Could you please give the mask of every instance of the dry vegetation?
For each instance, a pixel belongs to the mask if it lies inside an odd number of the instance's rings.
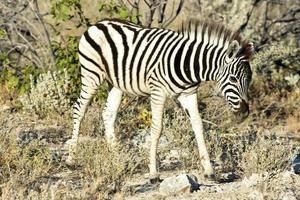
[[[82,125],[80,142],[76,156],[76,165],[70,166],[64,162],[64,142],[72,135],[71,102],[76,98],[78,90],[77,38],[88,25],[105,16],[125,17],[145,25],[166,26],[174,18],[169,27],[175,29],[181,25],[181,21],[191,17],[211,19],[222,22],[239,30],[255,44],[257,52],[252,62],[254,74],[250,92],[251,115],[242,123],[236,123],[233,115],[223,100],[214,94],[214,83],[204,83],[199,90],[200,108],[205,127],[207,144],[219,181],[227,181],[222,179],[224,173],[235,173],[236,182],[255,175],[262,177],[254,186],[234,190],[228,185],[224,185],[225,193],[209,190],[203,190],[196,194],[177,197],[183,199],[219,199],[225,195],[230,199],[253,199],[252,194],[259,192],[266,199],[281,199],[291,190],[296,198],[300,198],[298,189],[300,186],[299,175],[290,175],[290,179],[285,179],[285,174],[290,168],[292,156],[299,152],[300,136],[300,53],[299,40],[300,5],[295,1],[241,1],[237,0],[229,1],[185,1],[177,18],[172,17],[180,5],[168,3],[165,10],[160,7],[160,12],[151,12],[151,4],[147,5],[141,0],[139,7],[135,7],[134,1],[105,1],[99,14],[90,0],[81,1],[82,7],[76,4],[76,0],[67,2],[72,10],[61,9],[60,1],[52,1],[39,4],[34,0],[0,1],[0,179],[0,195],[2,199],[121,199],[130,196],[153,199],[166,199],[163,195],[154,192],[138,195],[138,189],[128,183],[145,181],[144,176],[148,171],[149,130],[151,117],[150,107],[147,99],[126,96],[122,102],[116,126],[120,143],[113,148],[108,146],[104,139],[104,130],[101,114],[106,95],[106,86],[100,89],[88,111]],[[164,116],[164,131],[159,148],[160,170],[164,176],[185,171],[191,171],[202,177],[196,143],[188,119],[174,99],[168,101]],[[57,17],[58,12],[50,14],[50,6],[60,11],[70,12],[71,18],[66,15]],[[166,17],[162,19],[157,13],[164,13]],[[81,26],[76,28],[80,22]]]

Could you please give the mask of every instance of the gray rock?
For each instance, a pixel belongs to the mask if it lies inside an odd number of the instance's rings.
[[[150,129],[146,129],[146,130],[140,132],[133,138],[132,143],[134,146],[140,148],[138,149],[142,149],[149,150],[150,149],[151,141],[151,134]],[[159,140],[159,145],[158,145],[160,149],[161,149],[169,145],[169,142],[166,136],[162,135]]]
[[[297,200],[297,199],[293,191],[292,190],[288,190],[287,192],[281,194],[279,199],[286,200]]]
[[[181,175],[169,177],[163,180],[164,181],[160,184],[159,189],[160,192],[165,195],[169,194],[182,193],[189,193],[198,190],[200,185],[197,181],[197,178],[193,175],[185,174],[181,174]]]
[[[260,192],[257,190],[252,191],[248,196],[247,196],[249,200],[264,200],[264,195]]]
[[[294,172],[295,173],[300,175],[300,153],[296,155],[292,162],[292,169]]]
[[[250,187],[248,188],[256,186],[261,180],[262,182],[262,178],[261,175],[255,173],[253,174],[248,178],[246,176],[242,181],[242,185],[246,187]]]
[[[22,147],[30,143],[31,141],[36,140],[37,140],[39,136],[38,135],[36,132],[32,131],[26,131],[18,133],[17,137],[17,141],[19,146]]]

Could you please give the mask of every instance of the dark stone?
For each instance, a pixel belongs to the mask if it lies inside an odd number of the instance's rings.
[[[295,157],[292,162],[292,169],[294,172],[295,173],[299,175],[300,175],[300,153],[298,153]]]

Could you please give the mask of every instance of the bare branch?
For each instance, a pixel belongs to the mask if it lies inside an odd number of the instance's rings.
[[[50,35],[48,30],[44,22],[43,17],[40,13],[39,6],[37,0],[34,0],[34,5],[36,9],[35,14],[36,15],[44,30],[45,35],[48,47],[50,51],[51,59],[53,67],[55,64],[55,56],[54,51],[51,44]]]
[[[155,15],[155,10],[160,6],[161,2],[162,1],[156,0],[150,0],[151,2],[146,1],[148,0],[144,0],[144,1],[149,8],[149,12],[147,13],[146,14],[146,20],[145,25],[146,27],[150,27],[153,21],[154,13]]]
[[[257,8],[257,5],[263,0],[257,0],[253,2],[252,5],[251,10],[247,13],[246,17],[247,17],[245,22],[240,26],[238,30],[239,32],[243,32],[247,26],[252,15],[255,8]]]
[[[175,2],[174,0],[172,12],[170,17],[168,18],[170,19],[166,19],[165,22],[161,23],[161,27],[166,27],[172,23],[174,21],[181,11],[183,7],[184,1],[185,0],[180,0],[180,1],[176,10],[175,15],[174,12]]]

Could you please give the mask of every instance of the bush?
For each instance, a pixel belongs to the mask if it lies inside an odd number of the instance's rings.
[[[261,135],[256,138],[255,142],[250,145],[246,146],[245,150],[242,154],[242,158],[238,164],[239,169],[241,174],[248,177],[253,173],[262,174],[266,172],[271,173],[269,172],[282,171],[287,170],[290,165],[292,159],[294,155],[293,146],[288,144],[288,142],[281,139],[274,135]]]
[[[35,81],[31,75],[31,87],[29,93],[25,95],[21,99],[24,109],[34,113],[40,116],[40,117],[44,117],[52,113],[56,113],[61,115],[68,111],[70,107],[70,101],[67,95],[68,94],[69,80],[67,70],[64,70],[63,73],[47,71],[49,72],[39,75],[35,83]]]
[[[300,77],[299,75],[300,71],[299,67],[300,63],[300,58],[299,56],[300,52],[300,48],[279,46],[274,44],[268,48],[256,54],[254,59],[252,62],[254,69],[257,71],[258,75],[262,75],[266,77],[268,82],[271,83],[276,84],[276,86],[281,88],[300,89]]]
[[[77,154],[76,158],[77,162],[82,168],[82,175],[84,180],[87,184],[85,189],[88,195],[89,194],[102,199],[106,197],[111,193],[114,193],[115,191],[120,189],[122,183],[130,176],[137,166],[134,158],[135,152],[131,152],[123,146],[110,146],[104,138],[100,139],[94,140],[96,141],[90,140],[82,141],[78,146]]]
[[[51,172],[52,173],[57,166],[53,165],[52,155],[50,149],[41,141],[32,141],[24,146],[20,146],[17,142],[16,138],[11,135],[0,133],[0,177],[0,196],[4,199],[24,199],[31,190],[35,190],[35,183],[42,177],[48,176]]]

